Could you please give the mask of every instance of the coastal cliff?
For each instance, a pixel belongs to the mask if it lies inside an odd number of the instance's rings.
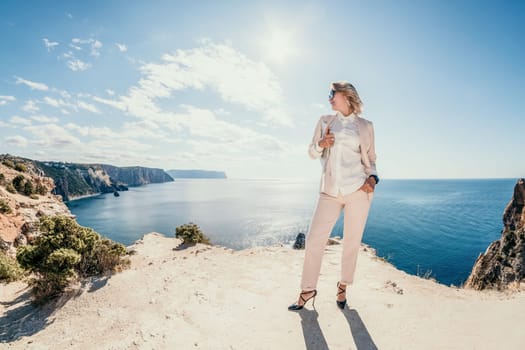
[[[128,190],[127,186],[138,186],[153,183],[160,183],[172,181],[174,179],[161,169],[149,168],[136,166],[134,167],[119,167],[103,164],[85,164],[46,162],[37,162],[39,166],[43,169],[44,173],[54,179],[56,187],[53,193],[61,195],[65,201],[79,197],[92,194],[103,193],[111,193],[117,191]]]
[[[109,176],[112,180],[118,183],[122,183],[128,186],[138,186],[153,183],[161,183],[174,181],[172,177],[162,169],[141,167],[137,166],[131,167],[118,167],[110,165],[101,164],[100,166]]]
[[[16,247],[29,243],[40,234],[38,227],[39,218],[43,216],[63,215],[73,217],[64,202],[81,196],[127,190],[127,186],[137,186],[146,184],[173,181],[171,177],[161,169],[156,169],[141,167],[117,167],[109,165],[95,164],[81,164],[58,162],[43,162],[2,153],[0,157],[0,248],[14,254]]]
[[[32,241],[39,233],[38,222],[40,217],[45,216],[64,215],[74,217],[62,200],[61,196],[51,194],[55,186],[53,179],[43,176],[42,171],[31,162],[27,162],[19,158],[14,161],[10,158],[0,157],[0,249],[4,250],[13,255],[17,247]],[[13,182],[17,185],[15,189]]]
[[[109,193],[128,190],[127,186],[138,186],[153,183],[160,183],[174,181],[173,178],[161,169],[141,167],[137,166],[131,167],[119,167],[103,164],[83,164],[62,162],[38,161],[10,155],[0,155],[0,161],[7,161],[13,163],[28,164],[38,175],[52,178],[54,182],[53,194],[60,195],[65,202],[79,197],[101,193]]]
[[[35,162],[45,175],[50,177],[54,180],[55,186],[53,193],[59,195],[66,201],[79,197],[99,193],[109,193],[120,190],[127,190],[126,186],[122,184],[115,184],[110,177],[101,166],[95,165],[90,165],[56,162],[36,162]]]
[[[514,194],[504,211],[503,218],[504,229],[503,227],[501,238],[491,243],[484,254],[480,254],[475,263],[471,274],[465,283],[465,287],[479,290],[486,289],[503,289],[519,287],[519,283],[525,279],[525,179],[519,179],[514,188]]]

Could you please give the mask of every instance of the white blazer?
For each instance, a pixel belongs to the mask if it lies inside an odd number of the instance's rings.
[[[333,174],[335,166],[335,161],[331,155],[330,148],[326,148],[319,152],[318,142],[322,139],[327,128],[336,119],[337,115],[323,115],[320,118],[315,129],[311,144],[309,146],[309,154],[311,158],[316,159],[320,158],[323,169],[321,177],[320,187],[320,191],[332,196],[338,196],[338,191]],[[359,129],[360,140],[361,160],[367,176],[373,175],[377,176],[376,165],[376,157],[374,139],[374,131],[372,122],[358,116],[357,118]]]

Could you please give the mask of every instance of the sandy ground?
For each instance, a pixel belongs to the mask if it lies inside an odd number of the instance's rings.
[[[525,349],[525,293],[479,292],[448,287],[401,272],[375,256],[372,250],[363,247],[360,253],[355,284],[348,289],[349,305],[343,312],[335,305],[336,283],[338,279],[341,245],[327,246],[314,309],[310,301],[300,312],[289,312],[286,307],[297,299],[304,251],[296,251],[286,247],[270,247],[249,249],[235,252],[221,247],[196,246],[182,250],[174,250],[180,241],[153,233],[147,235],[133,246],[137,253],[133,255],[130,269],[106,279],[98,279],[55,307],[35,308],[28,303],[28,292],[23,283],[0,285],[0,349],[361,349]]]

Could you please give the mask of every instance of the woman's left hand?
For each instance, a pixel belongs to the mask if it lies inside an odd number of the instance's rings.
[[[359,190],[361,190],[367,193],[375,192],[374,191],[376,183],[374,178],[372,177],[370,177],[366,179],[364,184],[361,186]]]

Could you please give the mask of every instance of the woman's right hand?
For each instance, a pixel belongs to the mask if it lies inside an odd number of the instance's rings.
[[[318,143],[319,147],[326,148],[332,147],[334,145],[335,139],[335,135],[331,133],[330,129],[328,126],[326,132],[324,136]]]

